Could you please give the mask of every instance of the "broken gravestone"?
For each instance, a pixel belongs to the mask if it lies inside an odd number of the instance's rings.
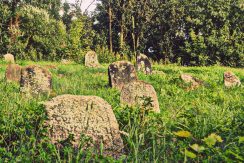
[[[137,55],[136,63],[136,67],[137,71],[140,71],[147,75],[151,74],[152,72],[152,67],[150,62],[147,56],[143,54],[138,54],[140,55]]]
[[[139,81],[134,81],[127,84],[122,87],[120,99],[121,104],[131,106],[138,106],[146,110],[151,110],[157,113],[161,112],[160,111],[157,95],[155,90],[153,86],[152,85],[142,81],[137,80]]]
[[[121,156],[123,152],[124,145],[120,135],[119,126],[114,114],[111,106],[106,101],[99,97],[95,96],[88,96],[66,95],[62,95],[54,98],[50,101],[45,103],[44,105],[47,111],[48,119],[46,123],[48,127],[48,134],[51,139],[52,143],[56,144],[57,146],[62,147],[62,144],[59,143],[66,140],[69,138],[69,135],[73,135],[73,140],[70,141],[75,149],[79,146],[81,134],[91,138],[92,142],[87,142],[84,144],[85,148],[88,146],[94,147],[97,152],[99,152],[102,143],[103,145],[103,155],[107,156],[111,156],[117,158]]]
[[[9,63],[13,63],[14,64],[15,63],[14,56],[13,55],[8,53],[9,54],[5,54],[4,57],[5,62]]]
[[[52,83],[51,73],[47,70],[41,67],[33,65],[34,66],[29,66],[22,68],[21,74],[20,85],[20,90],[23,94],[36,96],[43,95],[41,94],[46,95],[50,94],[51,90],[51,81]]]
[[[181,78],[185,83],[190,84],[190,87],[187,88],[187,90],[193,90],[197,88],[203,84],[203,81],[200,80],[188,74],[181,74],[180,78]]]
[[[108,71],[109,75],[109,82],[110,86],[116,88],[120,90],[122,89],[123,85],[129,83],[129,82],[137,80],[137,75],[134,67],[130,62],[124,61],[118,61],[109,65]]]
[[[12,81],[16,82],[20,82],[21,74],[21,66],[20,66],[16,64],[9,64],[6,69],[5,76],[6,81],[10,82]]]
[[[233,72],[228,71],[224,73],[224,84],[226,87],[230,87],[239,86],[241,85],[241,81],[240,80]]]
[[[98,61],[98,58],[96,52],[92,51],[88,51],[86,55],[85,56],[85,66],[88,67],[95,68],[100,67],[100,65]]]

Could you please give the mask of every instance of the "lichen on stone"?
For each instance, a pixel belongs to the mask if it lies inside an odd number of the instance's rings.
[[[20,82],[21,74],[21,66],[20,66],[16,64],[9,64],[6,69],[5,76],[6,81],[10,82],[14,81],[12,82]]]
[[[88,51],[86,55],[85,56],[85,66],[88,67],[95,68],[100,67],[100,65],[98,61],[98,58],[96,52],[92,51]]]
[[[137,76],[134,66],[129,62],[127,61],[118,61],[109,65],[108,71],[109,77],[109,82],[110,86],[116,88],[120,90],[122,89],[123,85],[136,80],[138,79]]]
[[[119,126],[116,119],[111,106],[106,101],[99,97],[95,96],[89,96],[67,95],[62,95],[52,99],[44,104],[47,112],[48,118],[47,123],[49,136],[53,144],[60,145],[59,142],[68,139],[71,134],[74,136],[72,143],[74,147],[78,147],[80,142],[80,137],[82,133],[93,140],[92,144],[88,144],[95,148],[98,153],[102,142],[104,149],[103,155],[108,156],[112,156],[116,158],[120,157],[122,155],[124,146],[120,135]]]
[[[153,112],[159,113],[160,111],[157,95],[155,90],[153,86],[143,81],[141,81],[137,80],[139,81],[134,81],[127,84],[123,86],[122,91],[121,89],[120,101],[122,105],[134,106],[138,106],[143,109],[148,110],[155,111]]]
[[[239,86],[241,85],[241,81],[240,80],[233,72],[228,71],[224,73],[224,84],[226,87],[230,87]]]
[[[47,70],[41,67],[37,66],[33,65],[35,66],[29,66],[22,68],[21,74],[20,85],[20,92],[24,94],[30,96],[48,95],[51,91],[52,85],[52,80],[51,73]]]
[[[140,71],[147,75],[152,74],[152,67],[150,62],[147,56],[143,54],[138,54],[140,55],[137,55],[136,63],[136,67],[137,71]]]

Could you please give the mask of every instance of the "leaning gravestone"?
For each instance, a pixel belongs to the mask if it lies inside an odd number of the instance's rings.
[[[240,80],[233,72],[228,71],[224,73],[224,84],[226,87],[230,87],[239,86],[241,85],[241,81]]]
[[[154,111],[154,112],[159,113],[160,111],[157,95],[155,90],[153,86],[147,83],[137,80],[139,81],[134,81],[129,83],[125,85],[124,86],[122,89],[120,98],[121,104],[131,106],[137,106]]]
[[[200,80],[188,74],[181,74],[180,78],[186,83],[191,84],[191,86],[187,89],[192,90],[193,90],[197,88],[203,84],[203,81]]]
[[[20,82],[21,74],[21,66],[20,66],[16,64],[9,64],[6,69],[5,75],[5,79],[9,82],[13,81],[18,82]]]
[[[98,58],[96,52],[92,51],[89,51],[85,56],[85,66],[88,67],[95,68],[100,67],[100,65],[98,61]]]
[[[148,75],[152,73],[152,67],[150,62],[147,56],[143,54],[139,54],[137,57],[136,62],[136,67],[137,71],[142,71],[143,73]]]
[[[47,123],[48,127],[48,134],[51,139],[52,143],[63,146],[58,142],[62,141],[67,140],[71,133],[74,137],[72,144],[74,148],[78,148],[80,141],[80,135],[83,134],[88,137],[92,138],[93,142],[88,144],[93,146],[98,153],[102,143],[103,145],[103,155],[107,156],[111,156],[116,158],[120,157],[123,153],[123,149],[124,145],[120,135],[119,126],[114,114],[111,106],[106,101],[99,97],[95,96],[88,96],[66,95],[62,95],[52,99],[51,101],[45,103],[44,105],[46,109],[48,117]]]
[[[8,53],[9,54],[5,54],[4,57],[5,62],[10,63],[15,63],[14,56],[13,55]]]
[[[51,91],[51,81],[52,83],[51,73],[47,70],[41,67],[37,66],[28,66],[24,68],[22,68],[21,74],[20,87],[20,91],[25,94],[28,95],[38,96],[39,95],[48,95]]]
[[[110,86],[116,88],[120,90],[122,89],[123,85],[129,83],[129,82],[137,80],[137,75],[134,67],[130,62],[124,61],[118,61],[116,62],[115,62],[110,65],[109,66],[108,70],[109,76],[109,82]]]

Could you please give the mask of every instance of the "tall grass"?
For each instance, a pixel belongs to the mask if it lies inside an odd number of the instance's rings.
[[[50,97],[44,97],[37,99],[26,99],[20,95],[18,84],[5,82],[4,77],[6,65],[1,62],[0,65],[0,162],[93,162],[101,161],[106,162],[189,162],[240,162],[244,161],[244,137],[244,87],[240,87],[228,89],[223,86],[223,72],[227,70],[233,71],[241,80],[244,84],[244,70],[216,66],[212,67],[180,67],[172,65],[164,66],[157,65],[153,68],[166,74],[145,76],[144,74],[139,73],[139,79],[143,80],[153,85],[157,93],[160,105],[161,113],[158,114],[143,112],[138,108],[121,107],[119,100],[120,94],[118,90],[113,89],[108,86],[107,65],[102,68],[96,69],[90,69],[78,64],[64,65],[46,62],[38,63],[43,66],[48,65],[56,65],[58,69],[51,69],[53,77],[53,91]],[[122,135],[125,146],[125,155],[120,160],[116,160],[93,153],[93,149],[83,150],[82,147],[78,151],[73,149],[68,145],[62,149],[58,149],[53,145],[45,134],[46,130],[44,126],[44,122],[47,117],[41,103],[53,97],[62,94],[87,95],[95,95],[103,98],[111,104],[113,108],[121,130],[128,134]],[[205,81],[204,86],[192,91],[186,91],[185,86],[179,78],[180,73],[189,73],[198,78]],[[192,136],[178,135],[178,131],[188,131]],[[195,144],[205,149],[201,151],[198,151],[190,146]],[[216,137],[209,136],[213,133],[220,137],[223,141],[218,141]],[[21,61],[21,65],[33,64],[33,63]],[[86,137],[81,137],[84,142]]]

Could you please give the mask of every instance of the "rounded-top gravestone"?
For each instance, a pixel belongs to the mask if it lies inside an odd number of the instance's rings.
[[[9,54],[5,54],[4,57],[5,62],[14,64],[15,62],[14,56],[12,54],[8,53]]]
[[[6,81],[10,82],[12,81],[16,82],[20,82],[21,74],[21,66],[20,66],[16,64],[9,64],[6,69],[5,76]]]
[[[154,88],[151,84],[145,83],[147,82],[137,80],[124,85],[121,91],[120,101],[122,105],[134,106],[138,106],[142,108],[142,109],[154,111],[154,112],[159,113],[160,111],[158,100],[156,92]]]
[[[81,134],[91,138],[93,142],[87,142],[83,145],[93,147],[99,152],[102,143],[103,145],[103,155],[107,156],[111,156],[116,158],[120,157],[123,153],[123,149],[124,147],[122,139],[120,135],[119,126],[114,114],[111,106],[106,101],[99,97],[95,96],[89,96],[67,95],[60,95],[45,103],[44,105],[46,109],[48,117],[47,123],[49,137],[51,138],[52,143],[61,146],[63,145],[58,142],[67,140],[69,137],[69,135],[73,135],[73,141],[71,142],[74,148],[78,147],[80,142],[80,138]]]
[[[239,86],[241,85],[241,81],[240,80],[233,72],[228,71],[224,73],[224,84],[226,87],[230,87]]]
[[[120,90],[122,89],[123,85],[133,81],[137,80],[137,76],[136,71],[134,67],[130,62],[124,61],[118,61],[109,65],[108,71],[109,75],[109,82],[110,86],[116,88]]]
[[[96,52],[92,51],[88,51],[86,55],[85,56],[85,66],[88,67],[95,68],[100,67],[100,65],[98,61],[98,58]]]
[[[48,95],[51,91],[52,83],[51,85],[52,81],[51,73],[47,70],[41,67],[33,65],[34,66],[29,66],[22,68],[21,74],[20,85],[20,90],[23,94],[36,96],[41,95]]]
[[[138,54],[140,55],[137,55],[136,63],[136,67],[137,71],[139,71],[143,72],[143,73],[148,75],[152,73],[152,67],[150,62],[147,56],[143,54]]]

